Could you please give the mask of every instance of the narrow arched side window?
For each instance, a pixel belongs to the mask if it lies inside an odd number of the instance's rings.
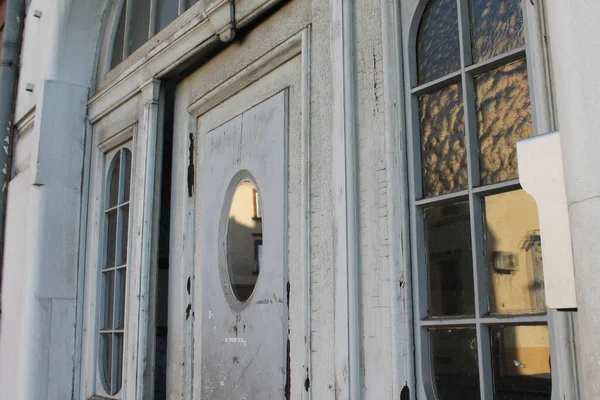
[[[409,138],[411,169],[412,254],[415,278],[415,342],[417,349],[417,374],[429,399],[550,399],[552,386],[550,361],[551,353],[544,290],[539,229],[536,204],[520,187],[518,178],[516,142],[533,134],[522,5],[521,0],[429,0],[421,10],[411,45],[411,107],[412,133]]]
[[[129,222],[130,187],[131,175],[131,152],[126,147],[117,151],[112,160],[107,174],[104,204],[104,237],[103,254],[101,268],[101,307],[99,323],[99,340],[98,363],[99,379],[106,394],[110,396],[116,396],[121,389],[123,381],[123,361],[125,336],[127,275]]]
[[[157,33],[166,27],[181,14],[197,2],[197,0],[121,0],[117,6],[119,8],[115,15],[115,20],[113,24],[113,28],[111,52],[109,69],[113,68],[135,51]]]

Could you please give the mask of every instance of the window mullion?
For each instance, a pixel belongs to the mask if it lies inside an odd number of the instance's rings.
[[[179,4],[178,15],[180,15],[184,13],[186,11],[187,7],[187,0],[179,0]]]
[[[480,390],[482,400],[493,400],[494,398],[493,378],[492,367],[490,338],[488,326],[478,321],[477,326],[478,358],[479,362]]]
[[[147,37],[151,38],[156,34],[157,30],[157,14],[158,16],[157,9],[157,0],[151,0],[150,7],[150,11],[149,32],[149,36]]]

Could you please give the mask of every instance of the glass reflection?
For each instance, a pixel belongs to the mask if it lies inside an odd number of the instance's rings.
[[[114,158],[111,164],[110,171],[108,194],[108,208],[116,206],[118,204],[119,194],[119,188],[120,166],[120,157],[121,153],[119,152]]]
[[[447,328],[443,329],[434,329],[430,330],[432,357],[432,374],[434,378],[438,399],[442,400],[451,399],[465,399],[474,400],[480,398],[476,332],[475,328]]]
[[[113,394],[112,385],[112,356],[113,352],[112,345],[112,334],[101,334],[101,345],[103,354],[101,367],[102,373],[102,377],[103,385],[107,392],[112,395]]]
[[[112,210],[107,213],[106,241],[106,253],[105,268],[110,268],[115,266],[117,231],[117,210]]]
[[[131,54],[140,47],[148,40],[149,36],[150,8],[150,0],[131,0],[131,25],[129,33],[129,53]]]
[[[124,44],[125,26],[125,3],[124,1],[121,7],[119,20],[113,46],[111,60],[111,68],[113,68],[120,63],[123,59]]]
[[[550,399],[552,386],[551,377],[549,334],[547,325],[539,326],[500,326],[491,328],[491,339],[494,381],[494,399],[499,400],[511,400]]]
[[[460,52],[456,0],[431,0],[425,10],[418,29],[417,38],[417,49],[418,81],[420,85],[444,76],[460,69]]]
[[[522,190],[484,197],[484,202],[486,229],[487,260],[489,279],[490,312],[496,314],[540,313],[545,312],[546,308],[543,278],[543,271],[537,206],[532,197]]]
[[[457,83],[429,94],[421,96],[419,100],[420,112],[422,172],[423,197],[431,197],[466,189],[468,184],[466,162],[466,153],[463,104],[461,84]]]
[[[470,7],[472,46],[473,63],[478,63],[524,45],[523,13],[521,7],[521,0],[469,0]]]
[[[518,177],[516,141],[532,136],[532,126],[526,61],[523,59],[501,67],[475,77],[477,118],[478,118],[478,133],[480,152],[480,162],[481,184],[489,184],[514,179]]]
[[[157,32],[163,29],[171,22],[176,19],[178,15],[179,3],[178,1],[170,0],[157,0],[157,10],[156,17],[157,19],[156,24],[157,28]]]
[[[471,234],[468,201],[426,209],[424,213],[424,218],[429,288],[429,316],[451,316],[474,315],[474,293],[471,248]]]
[[[227,254],[229,269],[229,275],[232,289],[235,296],[239,301],[246,301],[252,294],[260,271],[262,256],[262,225],[260,196],[254,185],[246,180],[238,186],[233,196],[229,216],[227,235]]]

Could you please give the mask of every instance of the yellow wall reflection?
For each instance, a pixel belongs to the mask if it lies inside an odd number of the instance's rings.
[[[250,297],[257,279],[260,268],[260,256],[262,252],[262,225],[259,196],[255,186],[250,182],[241,182],[233,195],[229,216],[227,239],[227,254],[232,288],[238,300],[244,301]]]

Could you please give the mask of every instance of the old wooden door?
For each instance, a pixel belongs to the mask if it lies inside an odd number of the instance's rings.
[[[172,180],[170,268],[169,275],[169,327],[167,399],[280,399],[305,391],[307,357],[309,353],[307,241],[307,176],[305,107],[308,103],[307,81],[303,77],[302,42],[308,33],[302,32],[278,45],[263,58],[256,60],[252,51],[247,54],[249,64],[231,77],[221,73],[227,55],[212,61],[181,82],[176,88],[173,141],[174,152]],[[222,76],[221,83],[208,83],[209,76]]]
[[[197,171],[203,181],[201,234],[196,237],[203,242],[202,263],[196,267],[196,274],[202,278],[201,373],[202,399],[279,399],[283,397],[286,378],[287,272],[285,257],[286,237],[284,207],[285,187],[284,144],[286,133],[285,102],[287,93],[283,91],[236,116],[199,138],[203,142],[202,167]]]

